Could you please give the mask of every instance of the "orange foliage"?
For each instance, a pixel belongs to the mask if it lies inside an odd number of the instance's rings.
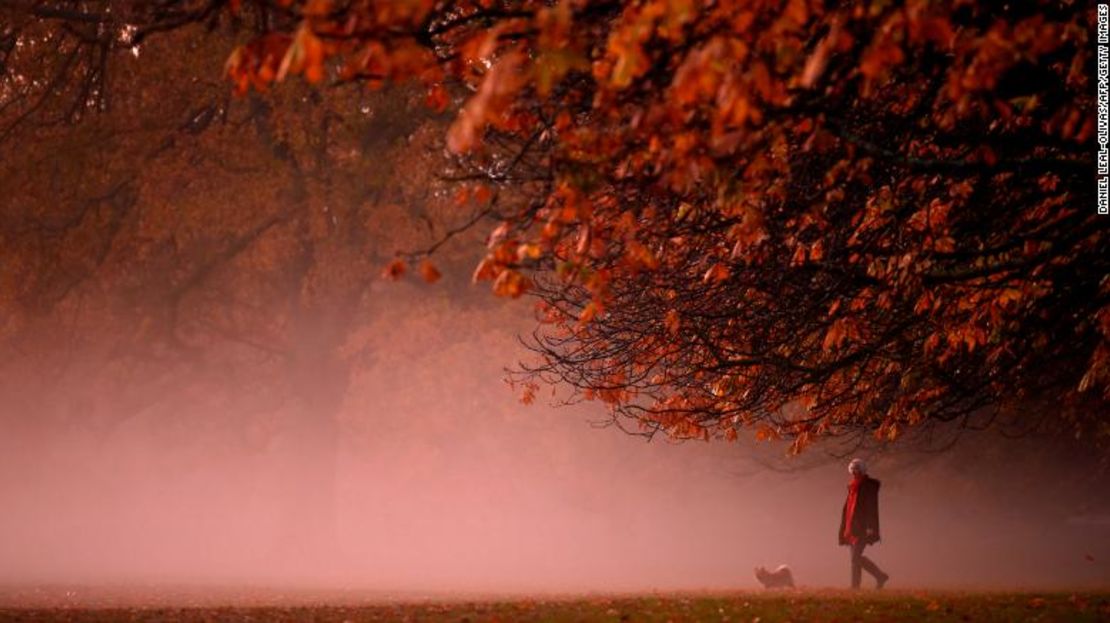
[[[1017,413],[1037,398],[1067,414],[1059,419],[1070,432],[1109,434],[1089,417],[1110,402],[1110,285],[1106,249],[1110,222],[1093,215],[1089,112],[1092,108],[1090,13],[1078,3],[1034,2],[995,7],[955,0],[830,4],[813,0],[592,2],[523,0],[499,3],[463,2],[358,3],[328,12],[307,9],[292,35],[267,34],[235,51],[227,66],[237,89],[262,88],[290,73],[315,81],[334,63],[343,78],[418,79],[428,83],[430,107],[447,107],[446,83],[464,83],[470,91],[448,133],[447,144],[489,187],[517,193],[474,276],[505,297],[532,293],[547,303],[548,332],[534,345],[541,358],[538,376],[567,379],[614,410],[680,437],[735,436],[733,422],[754,425],[758,439],[791,438],[797,451],[817,437],[863,431],[891,441],[924,422],[964,420],[986,414]]]

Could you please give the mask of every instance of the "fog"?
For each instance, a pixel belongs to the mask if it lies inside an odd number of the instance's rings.
[[[484,291],[458,293],[414,284],[374,286],[381,301],[369,311],[368,331],[393,338],[375,340],[372,357],[356,369],[336,416],[320,415],[338,434],[322,477],[319,452],[308,450],[304,430],[288,423],[280,405],[257,407],[249,416],[173,394],[172,405],[113,422],[113,390],[98,385],[81,388],[96,399],[98,418],[21,418],[28,403],[6,398],[0,440],[0,583],[9,586],[188,586],[322,588],[404,594],[633,591],[756,588],[753,566],[789,564],[801,586],[847,586],[848,554],[835,537],[847,482],[846,461],[812,450],[796,462],[782,459],[783,447],[762,444],[648,441],[597,425],[606,415],[599,404],[554,408],[543,397],[528,407],[505,385],[503,368],[524,356],[515,335],[527,326],[529,303],[496,301]],[[943,454],[867,450],[872,474],[883,482],[880,506],[884,541],[868,552],[892,576],[891,587],[1104,587],[1110,580],[1110,510],[1105,477],[1087,460],[1035,439],[1008,440],[978,433]]]

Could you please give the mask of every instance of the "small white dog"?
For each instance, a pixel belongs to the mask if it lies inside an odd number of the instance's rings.
[[[765,589],[788,588],[795,588],[793,576],[791,570],[788,565],[782,564],[773,571],[769,571],[764,567],[760,566],[755,568],[755,576]]]

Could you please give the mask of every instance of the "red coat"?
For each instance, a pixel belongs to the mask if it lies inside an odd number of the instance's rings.
[[[838,540],[840,545],[850,545],[850,540],[846,537],[846,533],[870,545],[880,540],[878,504],[879,481],[865,475],[859,485],[855,507],[851,515],[851,522],[850,529],[846,530],[846,524],[848,512],[848,501],[846,500],[842,512],[840,526],[838,533]]]

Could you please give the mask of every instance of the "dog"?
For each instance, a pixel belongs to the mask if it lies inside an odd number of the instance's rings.
[[[768,571],[765,567],[759,566],[754,569],[755,576],[765,589],[788,588],[794,588],[795,586],[791,569],[787,565],[783,564],[773,571]]]

